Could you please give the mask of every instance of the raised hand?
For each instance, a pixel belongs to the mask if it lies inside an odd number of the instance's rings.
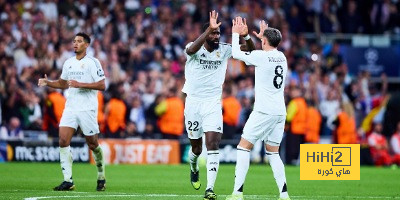
[[[211,13],[210,11],[210,16],[209,27],[214,30],[215,29],[217,29],[221,24],[221,22],[217,23],[218,14],[214,9]]]
[[[264,31],[268,28],[268,24],[265,24],[267,23],[263,20],[259,22],[260,26],[260,32],[258,33],[254,31],[253,32],[253,33],[257,38],[262,39]]]
[[[47,86],[48,78],[47,80],[47,75],[45,74],[44,78],[40,78],[38,81],[38,85],[39,87],[46,86]]]
[[[237,17],[236,18],[240,26],[240,34],[239,32],[240,36],[242,36],[243,37],[248,35],[248,27],[246,21],[246,19],[239,16]]]
[[[232,20],[232,33],[239,33],[239,35],[242,35],[243,31],[244,32],[243,28],[244,30],[242,19],[242,17],[238,16],[239,17],[234,17],[236,18]]]
[[[232,20],[232,33],[239,33],[239,35],[241,31],[240,30],[240,26],[239,22],[240,23],[238,19],[238,17],[236,17],[236,18]]]

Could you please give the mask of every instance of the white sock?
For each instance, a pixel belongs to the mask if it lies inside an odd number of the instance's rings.
[[[71,151],[70,146],[66,147],[61,147],[59,148],[60,152],[60,161],[62,172],[64,177],[64,181],[71,182],[73,182],[72,177],[72,166],[73,160]]]
[[[280,198],[288,198],[288,195],[286,183],[285,171],[283,163],[280,157],[278,152],[269,152],[267,151],[266,153],[275,178],[280,194]]]
[[[93,153],[94,159],[96,163],[98,174],[98,180],[104,180],[105,178],[105,166],[104,161],[103,152],[100,146],[97,147],[97,148],[93,150]]]
[[[237,146],[237,158],[235,170],[235,176],[234,189],[233,194],[238,194],[243,192],[243,188],[245,180],[250,164],[250,150]]]
[[[207,151],[207,188],[205,189],[211,189],[212,191],[216,180],[219,167],[219,150],[210,150],[212,151]]]
[[[190,149],[188,153],[189,157],[189,159],[191,170],[192,172],[196,172],[199,171],[198,163],[197,162],[199,155],[194,154],[192,151],[192,149]]]

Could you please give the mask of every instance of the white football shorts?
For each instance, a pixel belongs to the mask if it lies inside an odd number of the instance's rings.
[[[186,130],[190,139],[198,139],[202,137],[205,132],[210,132],[210,131],[214,132],[223,133],[223,125],[222,110],[222,106],[221,99],[203,100],[199,100],[187,97],[185,103],[185,107],[184,111],[185,121]]]
[[[87,111],[64,111],[61,118],[59,127],[70,127],[75,129],[76,130],[79,126],[85,136],[91,136],[99,133],[99,128],[97,120],[97,112],[94,110],[91,110]]]
[[[267,144],[274,146],[279,146],[281,142],[283,135],[286,116],[282,115],[270,115],[256,111],[252,111],[244,127],[242,137],[247,140],[253,144],[259,139],[263,140]]]

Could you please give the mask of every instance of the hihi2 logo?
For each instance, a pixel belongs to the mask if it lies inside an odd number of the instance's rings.
[[[360,144],[301,144],[300,149],[300,180],[360,180]]]

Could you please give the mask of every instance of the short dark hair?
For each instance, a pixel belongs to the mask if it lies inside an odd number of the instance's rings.
[[[88,34],[87,36],[87,34],[83,32],[80,32],[78,33],[74,36],[79,36],[83,37],[83,38],[85,42],[90,44],[91,40],[89,36]]]
[[[281,32],[277,29],[268,27],[265,31],[264,30],[263,36],[266,37],[270,45],[276,48],[278,46],[282,39],[282,37]]]

